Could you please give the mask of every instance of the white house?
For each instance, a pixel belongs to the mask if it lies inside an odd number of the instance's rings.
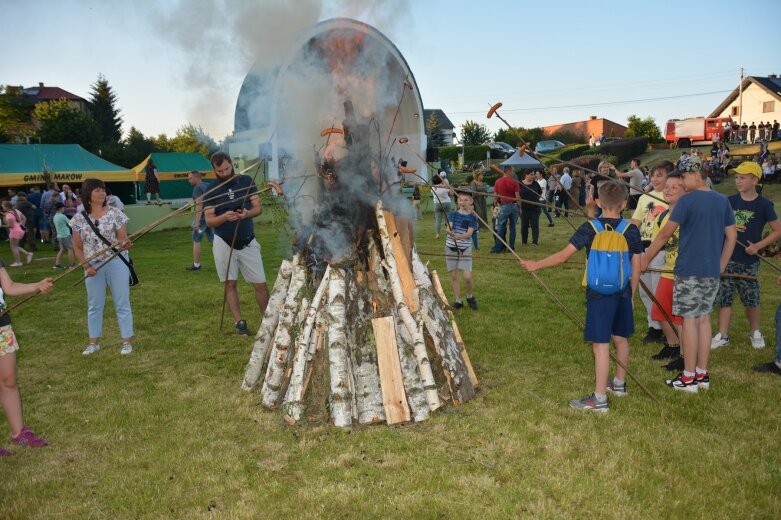
[[[708,117],[732,117],[736,122],[749,124],[764,122],[773,122],[781,119],[781,79],[775,73],[765,77],[750,76],[745,78],[742,85],[742,114],[741,109],[740,91],[737,87]]]

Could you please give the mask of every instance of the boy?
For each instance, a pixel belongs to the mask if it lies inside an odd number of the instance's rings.
[[[668,208],[668,204],[663,201],[663,191],[668,174],[674,170],[674,165],[669,161],[664,160],[655,165],[651,172],[650,181],[652,192],[640,196],[635,210],[630,220],[639,229],[644,248],[651,244],[657,229],[655,224],[658,216]],[[651,316],[653,305],[651,298],[645,292],[641,290],[640,298],[647,311],[648,332],[643,339],[643,343],[661,342],[663,337],[661,324]],[[655,294],[660,278],[659,272],[647,272],[641,274],[641,281]],[[664,256],[660,255],[651,262],[650,267],[660,269],[664,263]]]
[[[759,329],[760,317],[760,290],[758,276],[760,262],[757,252],[781,237],[781,226],[771,201],[762,197],[755,188],[762,177],[762,170],[756,162],[743,162],[736,168],[730,169],[728,173],[734,173],[738,193],[727,197],[733,211],[737,230],[737,241],[744,245],[736,245],[726,269],[726,273],[743,275],[754,277],[754,281],[730,278],[721,278],[715,304],[719,309],[719,331],[710,342],[712,350],[729,345],[729,329],[732,312],[732,302],[736,288],[744,307],[751,331],[749,337],[753,348],[760,349],[765,347],[765,341]],[[762,234],[766,224],[770,225],[772,232],[762,240]]]
[[[707,367],[710,351],[711,328],[710,315],[718,290],[720,274],[725,268],[734,248],[737,235],[734,216],[726,197],[716,192],[708,190],[700,161],[691,160],[682,174],[684,187],[687,193],[680,197],[668,221],[648,248],[641,262],[641,269],[647,269],[649,259],[654,257],[680,225],[680,242],[679,253],[674,270],[673,313],[683,318],[682,329],[682,344],[684,352],[684,370],[675,379],[665,381],[673,389],[693,393],[699,389],[708,390],[710,382]]]
[[[75,265],[73,243],[71,233],[71,229],[68,223],[69,221],[67,217],[64,213],[64,204],[61,202],[56,202],[54,206],[55,212],[53,219],[53,223],[56,231],[56,236],[59,246],[59,250],[57,254],[53,268],[58,269],[66,268],[61,263],[63,255],[67,250],[68,263],[71,268]]]
[[[477,220],[472,211],[472,196],[467,193],[459,193],[457,199],[458,209],[449,213],[447,217],[448,226],[446,242],[446,263],[451,276],[451,281],[454,298],[454,309],[462,309],[464,305],[461,298],[459,272],[463,272],[464,282],[467,296],[466,300],[472,310],[478,310],[477,302],[473,295],[472,274],[472,243],[471,238],[478,226]]]
[[[777,308],[775,316],[776,336],[776,344],[775,359],[770,362],[754,366],[753,370],[763,373],[772,373],[781,376],[781,303]],[[781,286],[781,276],[779,276],[776,283]]]
[[[606,392],[611,391],[617,396],[623,396],[627,394],[625,379],[629,355],[628,337],[634,333],[634,323],[632,299],[639,283],[640,267],[639,261],[642,245],[638,228],[630,223],[624,233],[631,259],[631,283],[615,294],[600,294],[590,288],[586,289],[586,324],[583,339],[592,343],[595,362],[595,386],[593,394],[580,400],[570,401],[570,406],[576,409],[603,412],[609,412]],[[620,214],[627,204],[627,187],[614,179],[600,184],[596,203],[603,211],[598,220],[604,225],[616,229],[622,221]],[[580,226],[564,249],[540,261],[521,261],[523,267],[530,272],[564,263],[577,251],[585,246],[589,252],[597,232],[590,221]],[[617,358],[623,365],[616,366],[616,377],[609,382],[609,343],[612,336],[616,348]]]

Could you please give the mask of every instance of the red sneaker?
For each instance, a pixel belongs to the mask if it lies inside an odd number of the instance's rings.
[[[49,444],[46,440],[35,435],[26,425],[22,430],[19,435],[11,438],[11,444],[24,445],[33,448],[39,448],[47,446]]]
[[[12,455],[12,453],[5,449],[0,447],[0,457],[6,457]]]

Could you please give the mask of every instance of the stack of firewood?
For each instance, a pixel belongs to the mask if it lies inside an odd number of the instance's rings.
[[[472,398],[478,383],[462,340],[435,271],[430,274],[417,255],[407,225],[397,226],[397,219],[378,202],[375,207],[376,226],[370,226],[364,261],[344,261],[329,264],[318,280],[301,253],[282,263],[244,375],[242,388],[249,391],[259,386],[263,406],[268,409],[281,409],[286,422],[294,424],[325,409],[335,425],[340,427],[384,422],[390,424],[424,420],[434,411],[447,403],[460,404]]]

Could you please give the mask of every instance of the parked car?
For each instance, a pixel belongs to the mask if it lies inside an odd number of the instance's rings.
[[[559,141],[555,140],[544,140],[537,143],[535,147],[535,152],[540,153],[548,152],[553,151],[559,148],[566,146],[565,144]]]
[[[496,142],[488,144],[490,151],[490,157],[493,159],[504,159],[508,158],[514,154],[516,149],[506,143],[502,142]]]

